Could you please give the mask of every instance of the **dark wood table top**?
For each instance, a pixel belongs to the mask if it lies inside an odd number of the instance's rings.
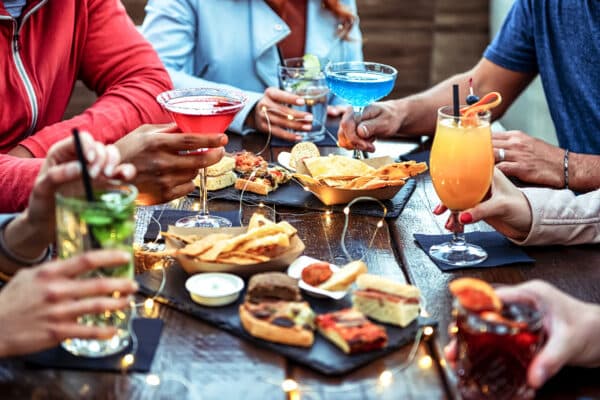
[[[467,273],[442,273],[415,244],[412,237],[414,233],[443,233],[443,220],[429,212],[437,200],[427,176],[419,178],[416,190],[400,217],[386,222],[381,229],[376,231],[377,217],[351,216],[347,239],[353,255],[365,253],[365,259],[371,271],[416,284],[423,292],[428,312],[440,322],[436,335],[428,340],[421,341],[411,362],[406,364],[413,346],[409,345],[345,376],[330,378],[289,361],[275,353],[254,346],[217,328],[156,302],[150,314],[166,321],[150,374],[131,373],[126,374],[47,369],[43,370],[28,369],[19,358],[0,360],[0,398],[15,399],[40,398],[63,399],[277,399],[292,398],[315,399],[377,399],[381,398],[432,399],[455,397],[452,376],[441,356],[441,348],[448,340],[446,329],[450,316],[450,297],[446,289],[447,281]],[[468,275],[477,276],[493,282],[513,283],[536,278],[548,280],[566,291],[586,300],[600,302],[598,263],[600,254],[594,247],[545,248],[527,250],[537,261],[535,266],[515,266],[485,270],[469,270]],[[345,215],[339,213],[325,214],[290,208],[278,207],[270,211],[280,219],[285,219],[295,226],[306,245],[306,255],[334,262],[345,261],[340,240]],[[600,387],[597,370],[582,371],[569,369],[541,391],[539,398],[554,399],[600,398]],[[231,135],[229,149],[260,150],[265,138],[259,135],[240,137]],[[285,378],[295,380],[301,388],[300,397],[288,395],[280,388]],[[408,147],[406,143],[388,143],[381,147],[394,156]],[[211,208],[237,209],[238,203],[211,201]],[[264,157],[274,160],[280,151],[289,149],[272,148]],[[323,152],[340,152],[338,148],[327,148]]]

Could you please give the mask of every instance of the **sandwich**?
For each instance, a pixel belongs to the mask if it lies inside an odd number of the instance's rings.
[[[317,316],[315,321],[319,332],[338,347],[346,354],[352,354],[382,349],[387,345],[387,335],[385,328],[370,321],[358,310],[351,308],[341,310]]]
[[[314,314],[308,303],[302,300],[296,280],[283,273],[277,272],[270,272],[253,275],[248,284],[248,288],[244,303],[240,305],[239,310],[240,319],[243,327],[252,336],[272,342],[303,347],[310,347],[314,341]]]
[[[367,265],[362,261],[352,261],[331,275],[331,277],[319,285],[318,288],[330,291],[343,291],[347,290],[349,286],[353,284],[360,275],[367,273]]]
[[[234,171],[235,163],[234,157],[224,156],[219,162],[206,168],[207,180],[207,190],[212,191],[219,190],[234,185],[237,178],[237,176]],[[194,180],[195,185],[199,187],[201,186],[200,178],[199,174]]]
[[[262,195],[266,195],[271,192],[277,189],[280,184],[287,183],[291,178],[291,174],[283,168],[277,167],[269,167],[264,170],[255,170],[248,173],[245,173],[235,181],[235,188],[239,190],[247,191]]]
[[[355,308],[356,308],[371,318],[384,323],[405,327],[415,320],[419,314],[420,309],[419,302],[420,292],[417,287],[392,281],[379,276],[368,274],[362,274],[356,281],[358,288],[353,294],[352,301]]]

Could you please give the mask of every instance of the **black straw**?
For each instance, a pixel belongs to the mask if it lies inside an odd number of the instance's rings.
[[[86,198],[88,202],[92,202],[95,200],[94,197],[90,178],[81,142],[78,129],[73,127],[72,134],[73,134],[76,151],[81,167],[83,185],[85,190]]]
[[[454,83],[453,88],[453,112],[455,119],[456,122],[458,123],[460,115],[459,106],[460,102],[459,97],[459,85]]]
[[[284,59],[282,51],[280,47],[278,46],[276,46],[278,58],[279,58],[279,64],[283,67],[285,67],[285,59]]]

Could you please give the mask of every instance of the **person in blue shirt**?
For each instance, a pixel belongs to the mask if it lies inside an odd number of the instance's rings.
[[[497,36],[488,47],[479,63],[469,71],[452,77],[424,92],[405,98],[377,103],[365,110],[362,121],[357,128],[349,114],[345,115],[338,134],[341,146],[374,152],[373,141],[377,138],[388,138],[403,134],[434,133],[437,107],[452,103],[452,84],[459,84],[463,100],[468,94],[468,80],[473,78],[475,92],[480,95],[493,91],[501,92],[503,103],[493,111],[493,118],[499,118],[536,75],[540,75],[560,146],[556,147],[519,131],[511,131],[494,134],[493,143],[498,168],[507,175],[516,177],[526,182],[551,187],[587,191],[600,187],[600,67],[600,2],[596,0],[516,0]]]
[[[296,142],[300,137],[286,130],[310,130],[310,114],[294,110],[290,106],[295,104],[302,105],[303,98],[278,89],[278,46],[283,58],[301,57],[305,54],[312,54],[324,61],[362,61],[362,39],[356,15],[356,5],[354,0],[185,0],[150,0],[146,7],[146,15],[141,31],[155,48],[167,69],[176,88],[215,87],[227,87],[244,91],[248,98],[248,102],[229,127],[230,131],[243,134],[253,130],[268,132],[268,124],[262,109],[273,110],[269,115],[273,136]],[[331,113],[341,113],[340,108],[330,108]]]

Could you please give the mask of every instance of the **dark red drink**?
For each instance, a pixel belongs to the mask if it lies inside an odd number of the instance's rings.
[[[504,305],[501,313],[491,311],[475,312],[467,310],[455,302],[457,333],[457,365],[458,387],[464,400],[486,399],[509,400],[531,399],[535,395],[534,390],[527,385],[527,370],[534,356],[538,351],[543,341],[542,317],[538,311],[527,305],[514,303]]]

